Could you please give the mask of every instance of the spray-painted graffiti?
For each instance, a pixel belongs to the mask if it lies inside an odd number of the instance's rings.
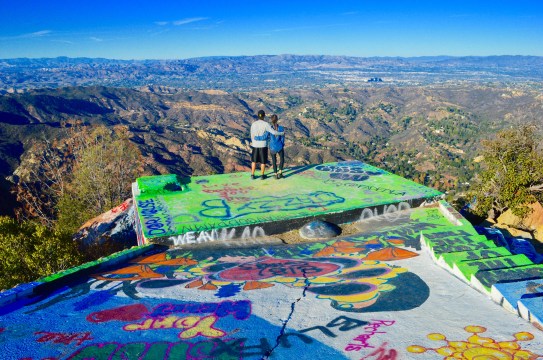
[[[270,356],[276,346],[289,349],[296,345],[301,350],[301,346],[314,345],[315,341],[311,338],[302,334],[285,332],[281,337],[277,345],[273,346],[267,338],[254,339],[255,345],[251,344],[247,338],[215,338],[194,343],[185,341],[173,342],[162,341],[158,342],[141,342],[125,343],[111,342],[91,344],[80,349],[70,356],[67,360],[110,359],[183,359],[199,360],[210,359],[236,359],[256,357],[261,358],[266,358]]]
[[[106,359],[112,359],[114,358],[123,359],[192,359],[199,360],[217,358],[232,359],[239,355],[243,350],[243,343],[236,339],[231,339],[223,341],[218,339],[211,339],[213,340],[193,343],[183,341],[177,342],[169,342],[165,341],[157,342],[136,342],[123,344],[115,342],[92,344],[80,349],[70,356],[67,360]]]
[[[396,360],[397,358],[398,352],[394,349],[389,348],[388,343],[384,342],[375,350],[369,354],[361,358],[361,360]]]
[[[385,205],[381,207],[367,208],[363,209],[360,217],[360,221],[371,219],[378,216],[383,215],[385,219],[390,221],[394,221],[402,216],[406,216],[400,212],[411,209],[410,203],[405,202],[401,202],[398,204]]]
[[[379,311],[385,310],[377,304],[380,297],[388,298],[391,291],[398,287],[414,287],[420,290],[415,303],[397,304],[401,299],[389,300],[388,305],[392,304],[399,309],[403,307],[408,308],[420,305],[428,296],[428,288],[416,275],[408,273],[406,269],[390,266],[382,261],[392,261],[417,256],[417,253],[396,247],[404,242],[400,239],[353,238],[352,241],[342,241],[314,244],[309,252],[305,245],[303,258],[260,256],[221,257],[214,260],[209,259],[195,264],[188,252],[178,258],[166,259],[152,258],[158,265],[153,267],[150,260],[141,259],[135,264],[122,269],[95,275],[98,280],[114,281],[139,280],[144,282],[132,284],[125,284],[122,288],[137,292],[136,286],[147,288],[173,286],[183,284],[185,288],[217,291],[216,296],[224,297],[231,296],[241,291],[248,291],[272,287],[278,284],[295,288],[304,288],[318,298],[330,300],[332,307],[342,311],[357,312],[363,311],[367,308]],[[175,275],[182,271],[183,277]]]
[[[234,208],[227,203],[224,199],[217,199],[207,200],[202,203],[203,210],[199,211],[200,216],[225,220],[235,219],[241,217],[252,214],[265,213],[272,211],[281,211],[285,212],[305,209],[320,208],[344,202],[345,199],[331,192],[319,191],[300,195],[270,196],[266,196],[254,199],[240,206]]]
[[[253,261],[242,263],[223,263],[190,270],[207,274],[209,283],[218,287],[222,285],[224,281],[239,283],[243,290],[251,290],[271,287],[278,283],[292,287],[302,287],[307,286],[307,291],[314,293],[318,298],[331,300],[333,307],[347,311],[355,311],[366,307],[376,302],[380,292],[380,285],[385,283],[403,273],[405,269],[391,267],[384,263],[370,262],[364,262],[352,259],[335,257],[331,258],[321,258],[315,261],[306,261],[291,259],[275,259],[267,257],[261,257]]]
[[[178,246],[182,245],[195,244],[220,241],[224,242],[235,239],[248,240],[255,240],[261,237],[265,237],[266,234],[262,227],[257,226],[253,227],[245,227],[241,233],[241,236],[236,236],[238,230],[234,229],[222,229],[219,231],[215,229],[208,231],[195,232],[191,231],[181,235],[169,237],[169,240],[173,242],[173,245]]]
[[[172,314],[182,313],[183,314],[212,314],[219,318],[231,315],[238,320],[244,320],[250,317],[251,311],[251,303],[247,300],[239,301],[225,301],[218,303],[205,303],[189,302],[177,304],[169,303],[159,304],[149,311],[145,305],[139,304],[129,305],[111,309],[103,310],[89,314],[86,319],[91,322],[98,323],[109,321],[135,321],[146,318],[166,317]]]
[[[83,342],[92,340],[91,334],[90,332],[76,333],[60,333],[44,331],[35,332],[35,335],[39,335],[39,338],[35,341],[40,342],[51,342],[56,344],[60,344],[69,345],[73,343],[80,346]]]
[[[382,170],[374,168],[368,168],[365,164],[358,162],[353,162],[349,163],[339,163],[336,165],[320,165],[315,168],[316,170],[326,172],[330,172],[330,178],[338,180],[365,181],[371,177],[369,176],[375,176],[385,174]]]
[[[282,183],[280,189],[273,186],[257,186],[246,177],[239,174],[223,174],[219,176],[198,177],[193,179],[190,187],[185,190],[164,192],[159,186],[158,192],[153,192],[154,185],[136,197],[138,216],[141,225],[142,241],[182,234],[192,231],[199,233],[203,231],[244,226],[251,226],[288,219],[312,216],[330,211],[339,212],[348,209],[360,209],[377,204],[388,204],[402,200],[420,199],[438,195],[439,193],[360,162],[343,162],[293,169],[288,182]],[[157,179],[157,184],[167,183],[167,179]]]
[[[386,327],[391,326],[396,322],[393,320],[372,320],[368,325],[364,327],[365,332],[359,335],[352,340],[354,342],[360,342],[358,343],[350,343],[346,346],[345,351],[359,351],[365,348],[375,348],[375,346],[370,345],[369,341],[376,334],[382,334],[387,333],[380,327]]]
[[[111,210],[112,213],[120,213],[125,211],[129,208],[131,204],[131,200],[130,199],[125,201],[122,204],[116,207]]]
[[[169,225],[167,220],[162,214],[163,208],[155,199],[151,198],[146,200],[138,200],[138,208],[143,221],[142,222],[144,226],[148,231],[148,236],[154,236],[167,234],[169,231]]]
[[[241,198],[236,195],[242,194],[246,194],[250,191],[256,189],[252,186],[245,186],[239,183],[231,183],[233,184],[221,185],[211,185],[213,186],[202,185],[202,190],[204,193],[208,193],[212,194],[215,193],[223,199],[227,201],[242,201],[249,199],[244,197]]]
[[[327,323],[326,326],[315,326],[301,330],[298,332],[303,333],[318,330],[322,332],[326,336],[334,338],[338,336],[329,329],[337,327],[339,331],[346,332],[368,324],[368,322],[366,321],[351,318],[344,316],[340,316]]]
[[[497,341],[489,337],[484,337],[477,335],[486,332],[487,328],[480,326],[467,326],[463,329],[472,335],[468,337],[467,341],[456,341],[448,340],[445,335],[438,333],[429,334],[427,338],[434,341],[444,341],[447,346],[435,348],[426,347],[418,345],[412,345],[407,348],[407,351],[414,354],[429,352],[433,351],[441,355],[453,355],[457,358],[462,359],[515,359],[519,358],[530,359],[536,359],[543,356],[543,354],[536,354],[528,350],[523,350],[520,342],[534,340],[534,335],[528,332],[519,332],[514,334],[514,340],[506,341]]]
[[[322,181],[323,184],[332,186],[337,187],[346,188],[344,187],[351,188],[354,190],[359,189],[364,190],[372,193],[369,194],[374,194],[378,193],[400,197],[405,196],[408,192],[404,190],[400,189],[394,189],[372,185],[364,183],[340,182],[331,179],[327,179]]]
[[[179,329],[183,330],[179,334],[179,338],[184,339],[190,339],[199,336],[210,338],[222,337],[227,333],[213,326],[219,318],[212,315],[203,317],[197,316],[189,316],[185,317],[171,316],[147,319],[139,323],[128,324],[123,327],[124,330],[129,331],[138,331],[164,329]]]
[[[486,306],[476,292],[460,282],[453,282],[437,273],[430,256],[420,256],[406,245],[422,233],[445,235],[452,228],[447,218],[437,216],[439,209],[416,209],[406,211],[407,215],[394,220],[374,216],[366,221],[371,226],[362,233],[329,241],[277,246],[267,244],[258,247],[189,249],[185,248],[162,250],[156,245],[145,255],[117,267],[101,267],[98,274],[74,284],[64,283],[51,294],[41,294],[14,309],[1,308],[0,340],[4,357],[23,359],[172,359],[176,358],[191,359],[339,359],[394,360],[402,358],[508,358],[538,358],[543,338],[540,334],[521,333],[523,320],[496,307]],[[470,327],[466,336],[458,322],[470,317],[475,324],[491,321],[499,331],[500,336],[487,335],[482,328]],[[429,295],[429,287],[414,271],[424,271],[424,279],[437,288],[441,295],[422,308]],[[523,283],[522,293],[535,298],[542,291],[538,281]],[[430,328],[448,335],[432,334],[433,341],[424,338]],[[460,302],[453,295],[464,294]],[[474,251],[465,257],[476,256]],[[420,341],[409,341],[417,336]]]

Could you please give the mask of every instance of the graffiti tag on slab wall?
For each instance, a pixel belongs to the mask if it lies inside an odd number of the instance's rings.
[[[214,229],[210,231],[195,232],[191,231],[181,235],[169,237],[169,240],[176,246],[192,244],[197,244],[209,242],[215,242],[217,241],[226,242],[226,245],[230,245],[227,242],[234,239],[238,239],[236,229],[224,229],[218,230]],[[240,239],[245,241],[250,240],[252,243],[259,244],[258,238],[265,237],[266,233],[262,227],[257,226],[253,227],[245,227],[241,233]]]
[[[379,208],[378,207],[372,208],[367,208],[363,209],[359,220],[362,221],[371,219],[379,216],[383,216],[390,221],[394,221],[398,219],[402,216],[401,212],[407,210],[411,209],[411,205],[406,202],[401,202],[395,205],[394,204],[390,205],[384,205]],[[378,211],[381,208],[381,212]]]

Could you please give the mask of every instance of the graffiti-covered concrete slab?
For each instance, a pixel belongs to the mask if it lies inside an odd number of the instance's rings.
[[[420,232],[444,233],[452,224],[438,207],[413,209],[364,219],[363,232],[327,241],[288,245],[261,245],[239,248],[174,249],[164,250],[155,245],[139,256],[89,274],[83,273],[78,280],[37,296],[19,299],[0,307],[0,358],[11,359],[363,359],[439,359],[452,356],[456,359],[490,359],[537,358],[543,355],[543,333],[519,317],[491,304],[488,298],[434,264],[432,258],[420,245]]]
[[[502,282],[508,282],[528,280],[536,280],[543,279],[543,265],[528,265],[524,266],[493,270],[485,270],[477,272],[471,279],[474,286],[477,288],[490,293],[492,285]]]
[[[535,325],[535,326],[541,330],[543,330],[543,294],[538,295],[533,295],[535,296],[521,298],[518,302],[518,308],[520,316],[523,318]]]
[[[514,313],[518,313],[518,303],[523,297],[528,298],[538,296],[543,296],[543,279],[537,280],[530,280],[513,282],[499,283],[493,285],[491,291],[491,296],[494,301],[502,305],[506,309]]]
[[[417,206],[425,200],[438,196],[439,192],[361,162],[353,161],[299,167],[286,170],[283,179],[252,180],[249,173],[238,173],[182,178],[171,175],[138,178],[133,188],[139,223],[140,243],[150,242],[171,245],[176,245],[249,238],[280,233],[300,227],[310,219],[318,218],[336,223],[346,223]]]

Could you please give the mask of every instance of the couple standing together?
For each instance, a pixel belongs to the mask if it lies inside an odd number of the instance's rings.
[[[261,163],[261,179],[265,180],[265,167],[267,163],[268,155],[268,141],[269,143],[269,148],[272,155],[272,161],[275,177],[277,180],[283,177],[282,173],[284,162],[284,128],[278,125],[278,118],[275,114],[271,116],[271,125],[263,120],[266,116],[264,111],[260,110],[258,113],[258,118],[251,126],[251,138],[252,154],[251,158],[252,162],[251,169],[251,178],[256,180],[255,173],[257,163]],[[279,173],[277,170],[277,155],[279,155]]]

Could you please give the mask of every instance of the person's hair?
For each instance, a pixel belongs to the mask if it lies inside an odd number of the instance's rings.
[[[265,117],[265,112],[263,110],[259,110],[257,114],[259,119],[264,119]]]
[[[273,128],[277,130],[278,128],[278,123],[277,125],[278,119],[278,118],[276,114],[273,114],[271,117],[271,123],[273,127]]]

